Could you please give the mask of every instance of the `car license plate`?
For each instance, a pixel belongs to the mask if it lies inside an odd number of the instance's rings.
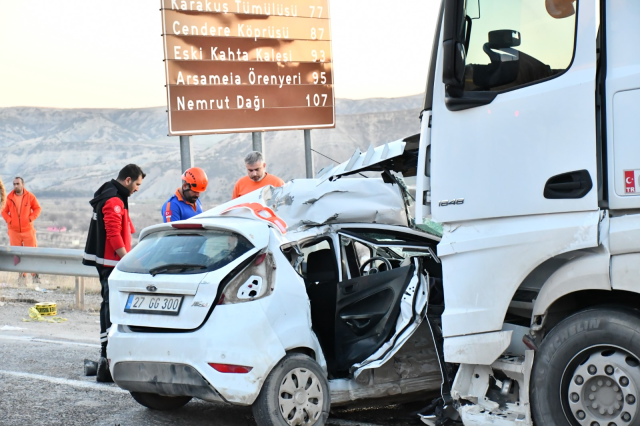
[[[140,313],[166,315],[178,315],[183,301],[183,296],[158,295],[142,294],[130,294],[125,307],[125,312],[130,313]]]

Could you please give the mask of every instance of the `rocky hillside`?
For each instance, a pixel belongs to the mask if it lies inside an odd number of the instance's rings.
[[[113,177],[122,166],[131,162],[141,165],[148,174],[141,191],[136,197],[142,200],[165,200],[179,184],[180,167],[178,138],[166,137],[167,127],[165,108],[121,110],[107,109],[51,109],[30,107],[0,108],[0,175],[6,182],[16,175],[24,176],[28,188],[41,197],[89,197],[100,183]],[[393,99],[337,100],[337,125],[335,129],[312,131],[314,149],[340,162],[348,158],[356,147],[366,149],[370,143],[376,145],[408,136],[419,132],[419,112],[421,108],[422,95]],[[251,134],[196,136],[193,143],[195,165],[205,168],[212,183],[203,199],[207,208],[227,200],[230,196],[234,182],[244,173],[242,158],[251,148]],[[267,132],[263,137],[269,171],[287,180],[296,177],[303,177],[305,173],[303,131]],[[316,171],[331,161],[315,153]]]

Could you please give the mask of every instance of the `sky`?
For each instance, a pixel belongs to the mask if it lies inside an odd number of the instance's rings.
[[[29,106],[68,108],[136,108],[166,105],[165,78],[160,6],[160,0],[2,0],[0,26],[0,107]],[[434,29],[439,6],[439,0],[331,0],[331,10],[335,87],[336,97],[354,99],[407,96],[424,92]]]

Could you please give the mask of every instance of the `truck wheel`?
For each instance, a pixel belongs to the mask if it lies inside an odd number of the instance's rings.
[[[148,408],[156,410],[167,411],[174,410],[183,407],[193,398],[189,396],[166,396],[150,393],[130,392],[131,396],[140,404]]]
[[[298,425],[323,426],[328,417],[330,406],[330,395],[326,375],[315,361],[306,355],[294,353],[283,358],[270,373],[263,385],[259,395],[252,407],[255,420],[258,426],[294,426]]]
[[[606,307],[589,309],[578,313],[562,321],[545,338],[535,356],[531,380],[531,407],[534,420],[537,425],[612,426],[640,424],[640,343],[640,315],[631,309]]]

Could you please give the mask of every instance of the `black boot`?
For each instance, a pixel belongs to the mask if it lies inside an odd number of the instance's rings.
[[[112,383],[113,379],[110,372],[106,352],[106,345],[103,345],[101,349],[101,355],[98,361],[97,365],[96,378],[97,382]]]

